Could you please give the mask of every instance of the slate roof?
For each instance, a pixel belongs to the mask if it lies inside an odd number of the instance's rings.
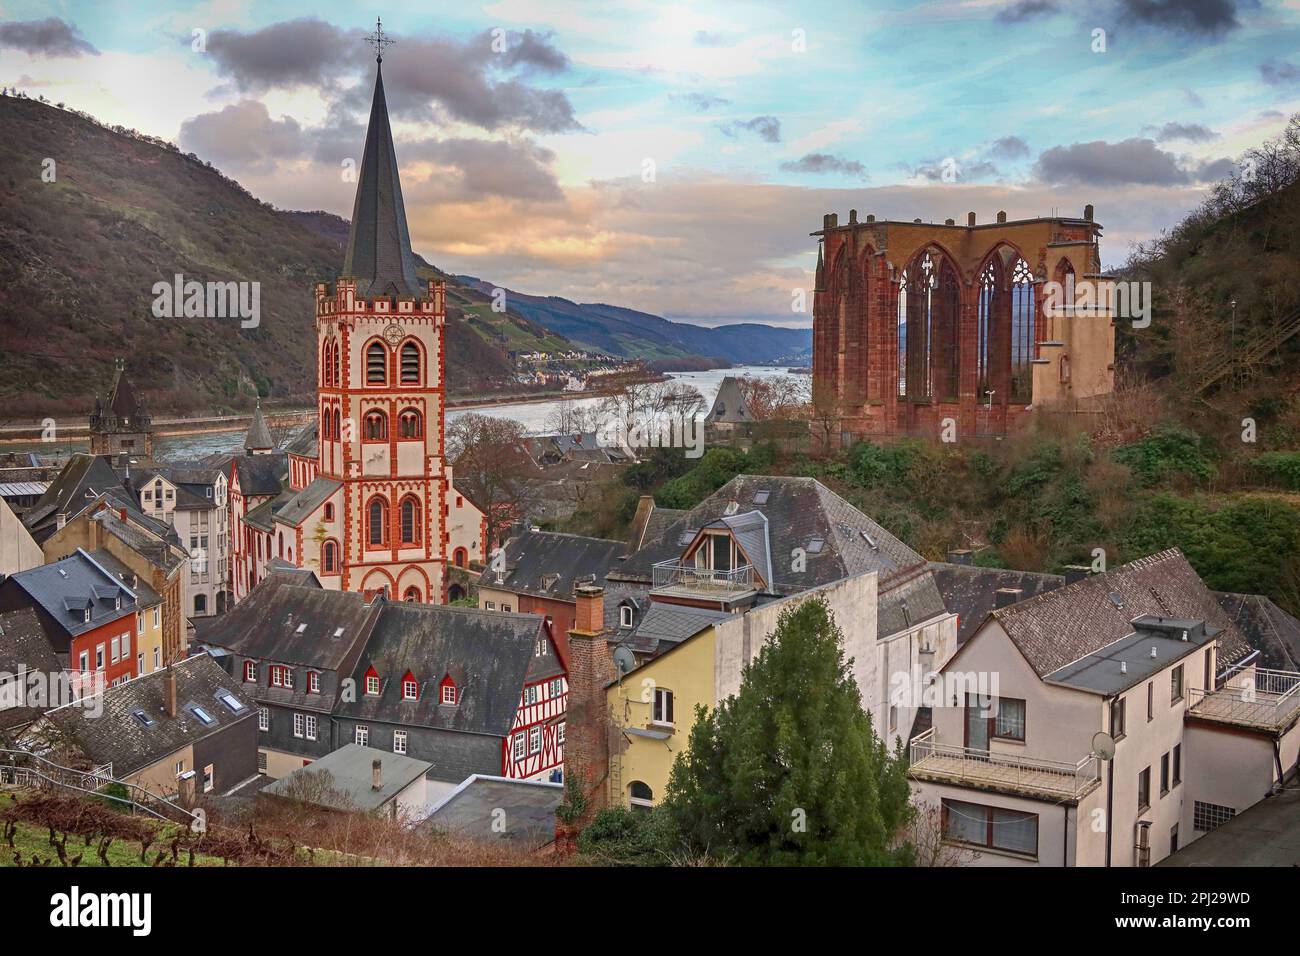
[[[1001,588],[1020,589],[1023,593],[1023,600],[1065,585],[1065,577],[1057,575],[936,562],[931,562],[929,567],[933,574],[944,603],[949,610],[959,615],[958,644],[962,644],[982,626],[989,613],[995,609],[997,591]]]
[[[106,404],[123,423],[139,414],[141,407],[133,387],[123,368],[119,367],[116,371],[114,379],[107,397]]]
[[[1242,632],[1251,646],[1261,652],[1263,666],[1276,669],[1296,671],[1300,669],[1300,622],[1267,597],[1253,594],[1216,593],[1216,599],[1225,613]]]
[[[356,295],[367,298],[381,296],[416,297],[422,288],[416,274],[401,191],[400,178],[386,105],[381,67],[377,72],[370,117],[361,162],[343,273],[357,280]]]
[[[288,575],[272,574],[258,584],[248,597],[223,615],[195,620],[196,640],[250,658],[336,671],[346,664],[350,667],[360,646],[371,633],[384,602],[379,597],[367,605],[361,593],[337,591],[305,586]]]
[[[992,612],[993,616],[1041,678],[1134,632],[1133,619],[1146,615],[1202,620],[1210,627],[1224,629],[1219,636],[1219,661],[1221,669],[1240,661],[1251,653],[1251,648],[1236,625],[1229,619],[1178,548],[1152,555]]]
[[[259,455],[241,455],[217,454],[203,460],[221,467],[229,473],[232,467],[237,474],[241,492],[246,497],[274,496],[282,492],[288,473],[287,457],[283,450]]]
[[[138,609],[135,594],[79,547],[73,554],[61,560],[11,575],[5,584],[22,590],[50,616],[67,636],[72,637],[135,613]],[[84,615],[86,609],[90,609],[90,620],[86,621]]]
[[[287,454],[315,460],[318,456],[318,422],[313,420],[296,433],[283,448]]]
[[[734,501],[734,515],[760,510],[769,522],[770,552],[774,556],[772,589],[779,594],[792,594],[868,571],[878,571],[881,591],[888,589],[892,578],[926,564],[923,558],[895,536],[813,478],[740,475],[732,479],[705,500],[671,523],[655,524],[653,513],[641,548],[610,572],[611,579],[650,581],[654,563],[679,558],[698,530],[723,517]],[[796,547],[804,550],[806,557],[805,571],[797,572],[788,558]]]
[[[546,531],[535,531],[530,529],[510,538],[504,546],[506,571],[499,584],[497,573],[489,566],[480,576],[477,586],[572,602],[575,584],[593,581],[600,584],[609,568],[617,563],[626,550],[625,542]]]
[[[425,824],[442,831],[475,839],[500,840],[540,850],[555,840],[555,811],[563,800],[563,784],[475,774],[468,778],[435,806]],[[493,824],[499,820],[504,823],[504,829]]]
[[[122,520],[118,509],[108,506],[95,510],[87,519],[99,523],[103,529],[117,538],[168,576],[181,567],[189,554],[182,547],[174,528],[136,512],[128,512],[128,520]]]
[[[374,696],[358,693],[355,702],[340,702],[335,715],[354,719],[506,737],[510,731],[524,684],[564,673],[554,652],[538,659],[535,654],[537,640],[545,634],[541,616],[442,606],[399,603],[386,605],[352,673],[358,688],[365,688],[364,676],[372,666],[381,678],[381,694]],[[438,689],[443,677],[450,675],[460,695],[457,705],[442,705]],[[402,680],[408,670],[420,684],[418,701],[402,701]]]
[[[62,666],[47,637],[33,608],[22,608],[0,613],[0,674],[17,675],[25,671],[55,674],[62,670]],[[6,730],[29,722],[39,716],[45,708],[38,706],[7,706],[0,710],[0,730]],[[15,686],[12,690],[3,692],[15,703],[20,699],[26,699],[26,688]]]
[[[75,740],[82,752],[95,764],[112,763],[114,776],[124,777],[156,763],[179,750],[222,731],[240,721],[255,719],[256,709],[231,678],[208,654],[198,654],[172,666],[177,682],[177,715],[173,718],[165,714],[165,668],[102,691],[102,714],[94,717],[94,710],[79,702],[51,710],[46,717]],[[236,713],[219,698],[225,694],[231,695],[242,708]],[[206,725],[194,711],[196,705],[213,720]],[[134,714],[141,711],[153,721],[150,727]]]
[[[296,527],[305,521],[343,485],[337,480],[318,476],[309,484],[284,502],[282,506],[274,511],[274,520]]]
[[[78,452],[71,456],[59,474],[36,503],[24,514],[23,519],[38,543],[42,543],[57,530],[57,514],[66,514],[70,521],[102,495],[107,495],[116,507],[125,507],[136,512],[140,510],[133,494],[129,492],[107,458]]]
[[[320,794],[320,799],[310,802],[337,809],[367,812],[383,807],[430,770],[433,764],[407,756],[350,743],[321,757],[263,788],[262,793],[283,797],[292,795],[307,775],[326,773],[330,775],[329,792]],[[381,762],[381,789],[373,789],[373,763],[376,759]]]
[[[640,622],[631,630],[617,629],[609,635],[609,643],[626,643],[638,654],[657,655],[703,631],[717,622],[735,616],[730,613],[707,608],[652,602]]]
[[[880,640],[898,633],[909,630],[923,622],[946,614],[952,609],[945,605],[933,574],[926,571],[898,583],[886,591],[878,593],[878,610],[877,633]]]
[[[129,567],[120,561],[110,552],[105,549],[98,549],[88,553],[96,562],[134,592],[139,607],[145,609],[152,608],[162,603],[162,597],[142,578]]]

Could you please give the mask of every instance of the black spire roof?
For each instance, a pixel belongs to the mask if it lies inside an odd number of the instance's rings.
[[[380,65],[377,76],[353,213],[343,275],[357,279],[357,295],[364,297],[390,296],[413,297],[420,295],[421,285],[416,275],[401,190],[398,168],[387,110]]]

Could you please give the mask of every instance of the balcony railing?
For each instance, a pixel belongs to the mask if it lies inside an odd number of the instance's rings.
[[[750,565],[724,571],[697,567],[693,564],[672,560],[657,563],[653,566],[652,585],[654,589],[675,588],[695,592],[719,594],[750,591],[754,589],[754,568]]]
[[[1191,715],[1216,721],[1265,729],[1280,730],[1300,712],[1300,673],[1260,668],[1255,668],[1253,682],[1248,674],[1229,677],[1222,687],[1214,690],[1191,688],[1188,692],[1188,708]]]
[[[1024,757],[939,743],[935,729],[931,729],[910,740],[910,771],[915,775],[940,779],[960,785],[1006,788],[1073,798],[1077,798],[1100,780],[1099,758],[1093,753],[1074,763]]]

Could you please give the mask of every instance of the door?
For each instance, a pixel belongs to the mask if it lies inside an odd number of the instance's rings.
[[[966,747],[975,750],[987,751],[989,739],[989,719],[987,715],[990,702],[989,698],[974,694],[968,694],[966,701]]]

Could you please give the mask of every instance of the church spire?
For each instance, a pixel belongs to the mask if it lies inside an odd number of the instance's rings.
[[[252,421],[245,440],[245,450],[248,455],[267,453],[275,451],[275,443],[272,438],[258,399]]]
[[[416,275],[402,196],[398,169],[382,79],[382,53],[385,46],[394,42],[383,34],[381,23],[377,23],[376,33],[366,38],[377,47],[377,72],[369,123],[360,169],[343,275],[357,280],[357,295],[364,297],[389,296],[416,297],[421,294],[421,285]]]

